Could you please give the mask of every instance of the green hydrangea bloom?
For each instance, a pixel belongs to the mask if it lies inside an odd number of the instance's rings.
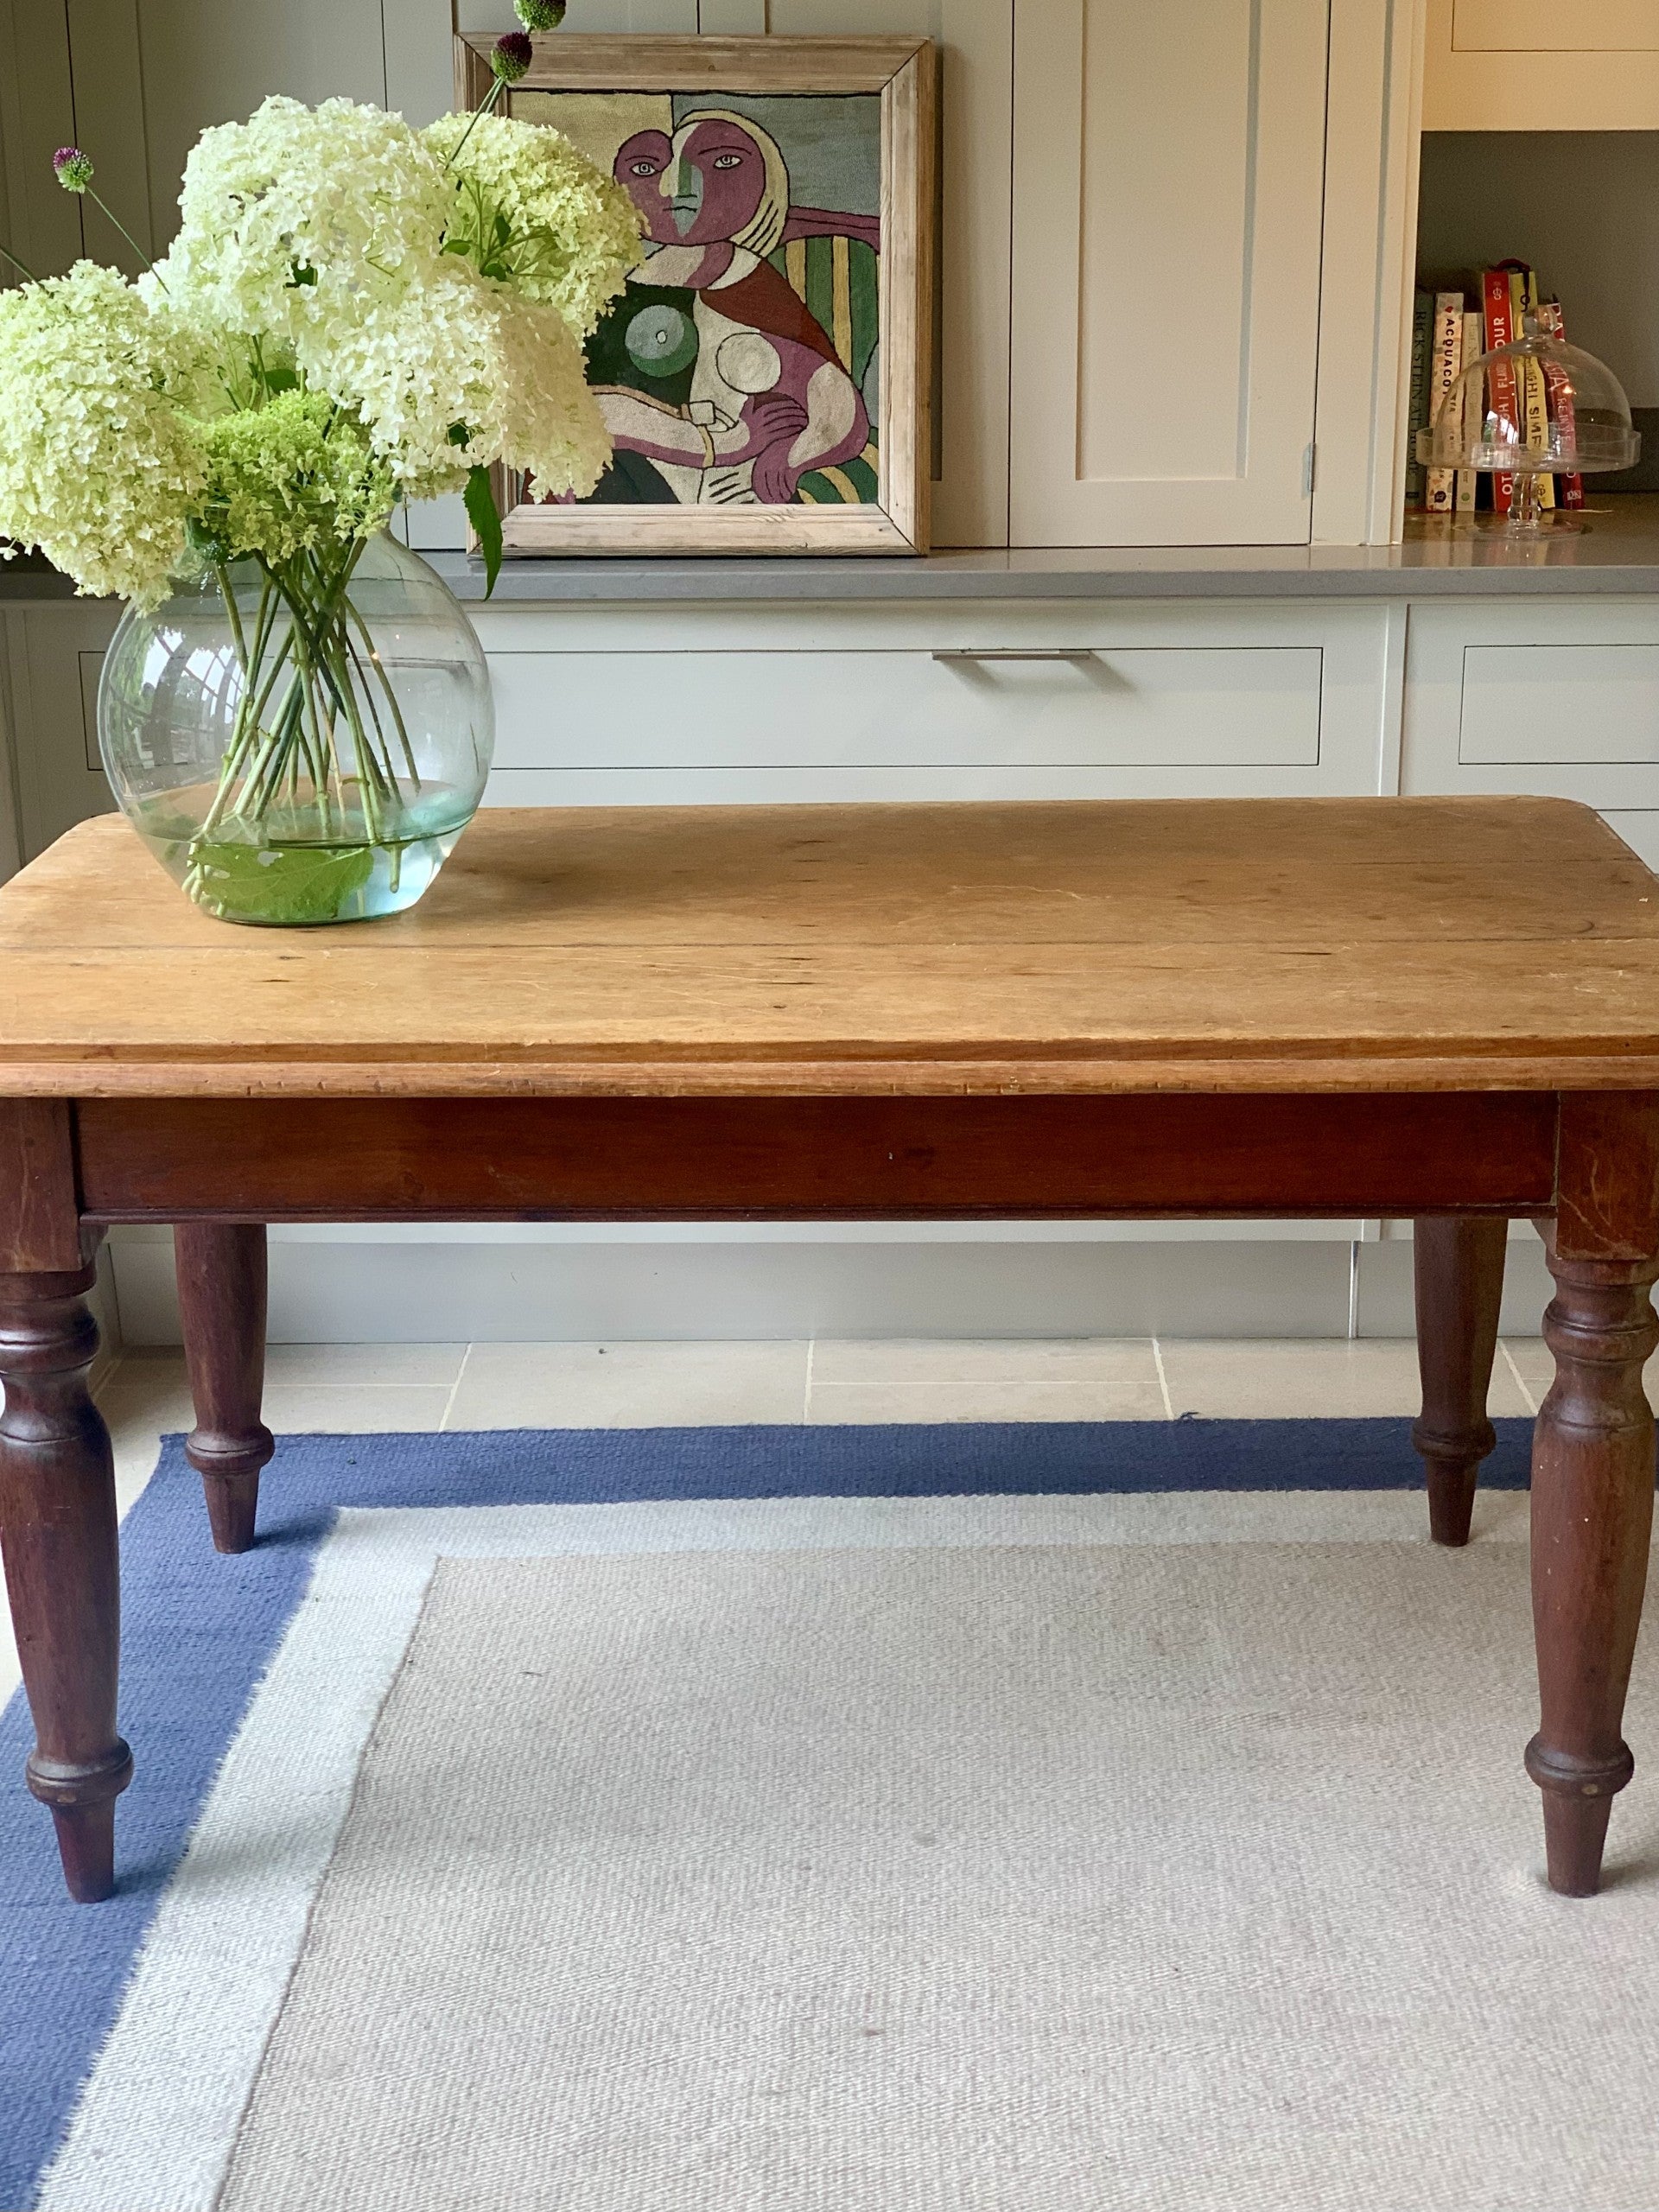
[[[221,416],[202,426],[207,486],[193,520],[193,532],[203,552],[220,561],[257,553],[274,567],[372,534],[386,522],[397,493],[390,463],[375,453],[363,428],[323,394],[296,390],[281,394],[267,404]]]

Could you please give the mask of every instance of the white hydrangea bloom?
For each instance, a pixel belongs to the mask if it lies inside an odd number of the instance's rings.
[[[359,422],[373,449],[346,455],[346,478],[377,486],[360,518],[368,528],[391,479],[414,496],[460,486],[473,467],[505,461],[551,494],[591,491],[610,457],[609,439],[584,377],[580,340],[640,257],[638,221],[627,196],[550,130],[480,116],[456,169],[445,167],[469,121],[453,117],[423,137],[397,116],[337,99],[315,109],[274,97],[247,122],[207,130],[186,165],[181,232],[159,271],[130,286],[116,272],[80,263],[68,277],[0,294],[0,533],[40,547],[84,589],[152,603],[163,594],[194,521],[208,539],[233,514],[243,537],[259,537],[258,515],[273,517],[271,543],[243,548],[283,557],[284,504],[272,461],[305,410],[286,402],[297,372],[301,390],[337,402],[341,431]],[[247,418],[236,435],[207,421],[230,410]],[[273,402],[288,416],[254,435]]]
[[[166,298],[179,308],[229,333],[288,345],[307,371],[326,360],[334,332],[379,308],[397,305],[435,272],[454,191],[440,162],[401,117],[344,99],[330,99],[314,110],[291,99],[272,96],[244,124],[227,124],[206,130],[188,159],[181,197],[181,228],[158,274]]]
[[[612,458],[612,442],[596,400],[586,383],[582,347],[557,308],[509,296],[503,303],[499,331],[503,405],[500,460],[535,478],[539,493],[584,496],[592,492]]]
[[[116,271],[82,261],[62,277],[0,291],[0,534],[38,548],[86,593],[118,594],[147,605],[161,600],[184,550],[185,524],[205,483],[205,463],[188,407],[200,407],[210,387],[204,344],[166,308],[151,308]]]
[[[558,308],[580,336],[591,333],[604,306],[620,289],[628,269],[644,263],[640,217],[630,196],[558,131],[548,126],[492,114],[474,118],[463,113],[443,116],[422,133],[423,141],[461,184],[475,179],[491,207],[505,217],[515,243],[508,251],[513,289]]]
[[[353,328],[334,334],[327,389],[358,410],[377,448],[387,454],[410,496],[423,497],[460,487],[471,467],[500,461],[533,472],[549,491],[590,491],[609,458],[609,444],[596,404],[585,385],[580,346],[557,309],[517,296],[454,257],[400,307],[360,318]],[[450,435],[458,424],[471,433],[463,449]]]

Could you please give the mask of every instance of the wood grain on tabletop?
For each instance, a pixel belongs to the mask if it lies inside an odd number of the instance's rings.
[[[217,923],[190,906],[118,817],[83,823],[0,891],[0,1093],[620,1089],[1336,1088],[1659,1084],[1659,883],[1590,810],[1558,800],[1490,798],[485,810],[421,906],[383,922],[315,931],[265,931]]]

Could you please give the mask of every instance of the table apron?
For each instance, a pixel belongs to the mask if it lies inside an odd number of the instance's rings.
[[[1336,1217],[1491,1212],[1516,1216],[1550,1211],[1555,1202],[1558,1099],[1551,1092],[1329,1094],[533,1099],[84,1100],[74,1108],[80,1206],[87,1220],[716,1219]]]

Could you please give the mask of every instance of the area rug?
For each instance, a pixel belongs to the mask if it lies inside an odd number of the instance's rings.
[[[1643,2209],[1659,2202],[1659,2146],[1632,2126],[1659,2051],[1659,1799],[1642,1773],[1618,1808],[1607,1893],[1573,1907],[1542,1888],[1535,1797],[1517,1762],[1532,1720],[1524,1559],[1525,1423],[1506,1423],[1470,1552],[1433,1552],[1402,1422],[1185,1423],[610,1432],[294,1440],[272,1470],[265,1540],[241,1561],[214,1558],[177,1440],[128,1523],[124,1707],[140,1775],[122,1810],[122,1894],[94,1910],[60,1900],[46,1821],[16,1786],[0,1789],[0,2204],[135,2212],[523,2205],[580,2212],[862,2212],[879,2204],[1027,2212],[1208,2212],[1213,2207]],[[1659,1740],[1659,1656],[1647,1647],[1632,1699],[1632,1740]],[[0,1774],[16,1774],[29,1731],[19,1703],[0,1722]]]

